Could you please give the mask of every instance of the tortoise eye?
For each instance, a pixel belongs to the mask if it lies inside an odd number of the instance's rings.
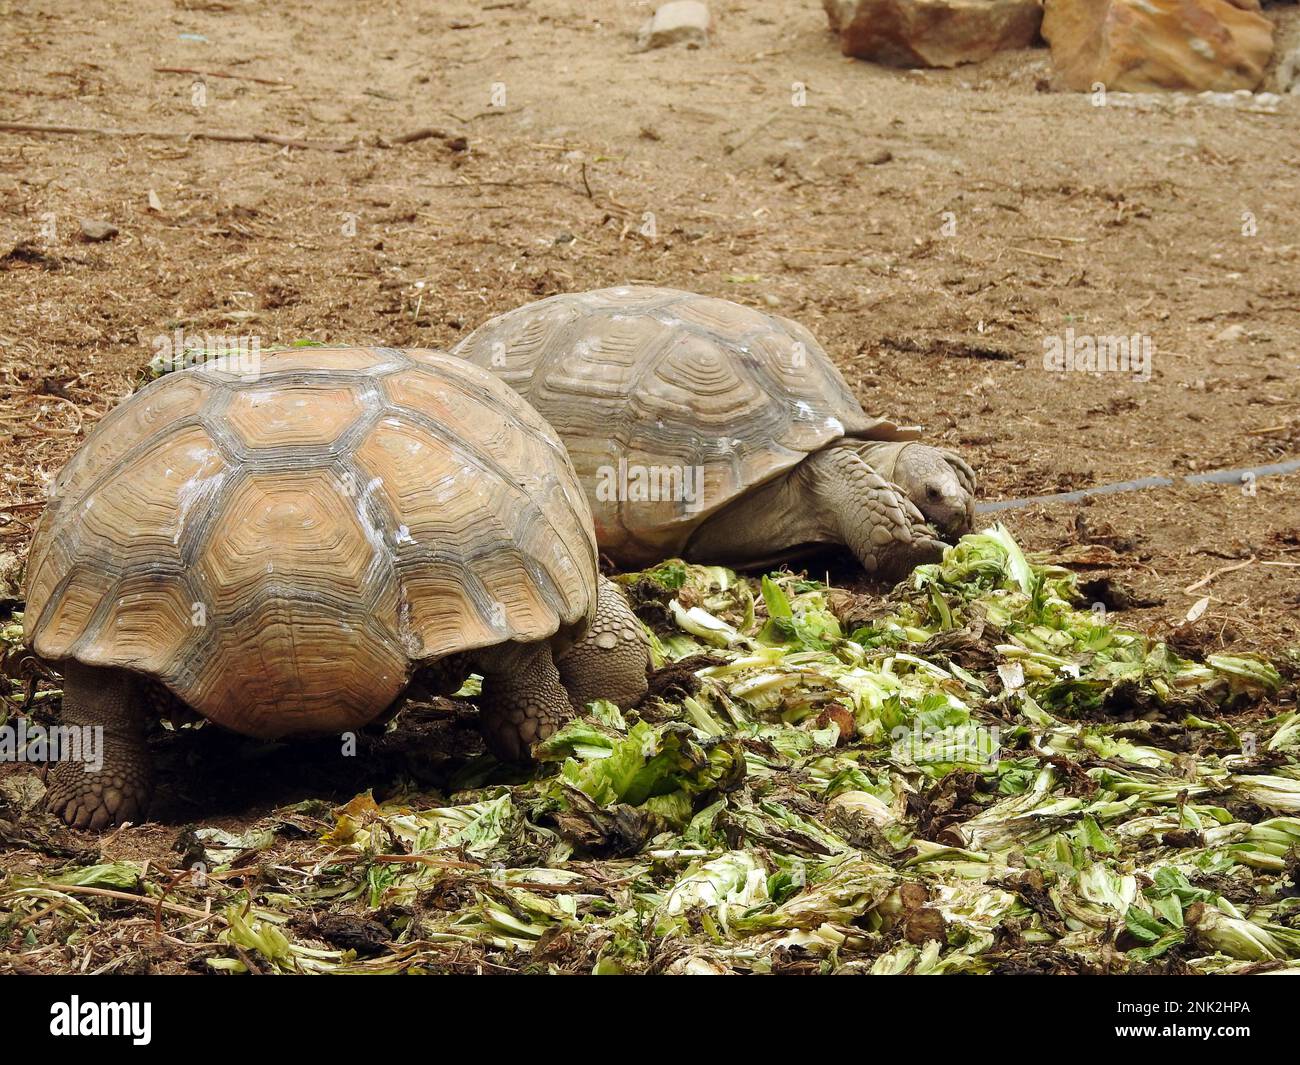
[[[930,501],[935,502],[939,501],[942,497],[942,493],[940,489],[933,485],[929,485],[926,490],[927,499]]]

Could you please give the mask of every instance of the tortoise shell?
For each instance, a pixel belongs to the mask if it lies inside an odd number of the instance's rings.
[[[681,553],[692,532],[706,519],[752,489],[790,470],[808,455],[846,438],[913,439],[918,433],[866,414],[825,351],[807,329],[795,322],[725,300],[664,288],[629,286],[551,297],[493,318],[462,340],[452,352],[496,374],[515,388],[550,422],[566,445],[591,502],[599,547],[620,563],[638,565]]]
[[[124,668],[157,680],[201,715],[245,734],[268,737],[349,729],[378,717],[405,687],[414,668],[453,654],[502,643],[577,636],[595,613],[597,568],[589,508],[562,446],[545,422],[501,381],[442,351],[383,349],[298,349],[263,354],[254,374],[223,360],[164,376],[106,415],[60,474],[33,539],[27,575],[26,638],[39,657]]]

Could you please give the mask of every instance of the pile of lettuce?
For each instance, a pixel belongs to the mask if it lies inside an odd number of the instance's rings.
[[[186,851],[193,870],[165,878],[127,863],[0,880],[0,962],[51,935],[73,945],[101,921],[83,888],[96,885],[214,915],[158,911],[207,968],[224,971],[847,972],[883,973],[1122,972],[1255,972],[1300,968],[1300,717],[1277,669],[1257,658],[1212,655],[1193,662],[1083,603],[1068,570],[1031,563],[1002,526],[969,536],[875,603],[785,572],[750,581],[724,569],[673,562],[619,578],[653,635],[653,693],[634,711],[599,702],[537,747],[540,768],[524,783],[503,784],[487,755],[466,764],[446,798],[359,796],[340,809],[312,802],[278,811],[242,836],[199,828]]]

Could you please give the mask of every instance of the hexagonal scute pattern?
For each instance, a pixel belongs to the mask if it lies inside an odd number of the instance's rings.
[[[591,618],[596,602],[596,556],[589,508],[555,433],[514,392],[491,376],[443,352],[384,349],[297,349],[262,355],[255,375],[214,365],[172,373],[137,394],[105,418],[66,468],[34,538],[27,577],[27,637],[40,656],[127,668],[157,678],[196,711],[236,731],[265,738],[353,729],[380,715],[400,693],[417,663],[513,639],[536,641]]]
[[[225,415],[232,428],[248,448],[263,448],[332,443],[366,410],[363,398],[353,389],[314,384],[276,386],[272,384],[262,388],[251,387],[240,390],[231,398]]]
[[[681,552],[698,525],[742,494],[794,467],[807,455],[847,436],[894,439],[917,435],[864,412],[830,359],[809,332],[796,323],[732,302],[669,289],[629,286],[553,297],[505,313],[484,324],[455,346],[453,353],[498,376],[518,390],[557,431],[577,469],[592,509],[601,549],[617,561],[636,565]],[[646,476],[674,486],[702,474],[703,493],[660,491],[649,499],[623,488],[624,477]]]

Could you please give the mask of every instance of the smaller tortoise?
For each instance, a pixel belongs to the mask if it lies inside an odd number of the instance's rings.
[[[470,670],[482,673],[481,721],[488,745],[502,759],[521,760],[577,706],[602,696],[627,705],[645,691],[647,654],[637,622],[616,588],[599,576],[590,511],[562,445],[538,414],[500,381],[457,358],[432,350],[308,349],[268,353],[251,377],[221,362],[168,375],[125,401],[104,418],[61,473],[33,540],[27,576],[26,638],[38,656],[59,665],[65,677],[64,724],[103,727],[102,768],[67,761],[53,768],[47,804],[70,824],[91,828],[145,815],[150,788],[144,725],[158,698],[178,700],[214,723],[262,739],[350,732],[383,716],[413,679],[423,690],[456,691]]]
[[[592,505],[599,548],[620,565],[642,565],[674,554],[699,562],[762,566],[828,543],[848,546],[869,572],[895,577],[917,563],[938,559],[943,546],[924,522],[928,518],[944,537],[956,538],[972,526],[975,480],[969,465],[952,453],[915,442],[918,432],[866,414],[829,358],[811,334],[800,324],[727,301],[669,289],[631,286],[551,297],[490,319],[451,350],[511,384],[549,421],[566,445]]]

